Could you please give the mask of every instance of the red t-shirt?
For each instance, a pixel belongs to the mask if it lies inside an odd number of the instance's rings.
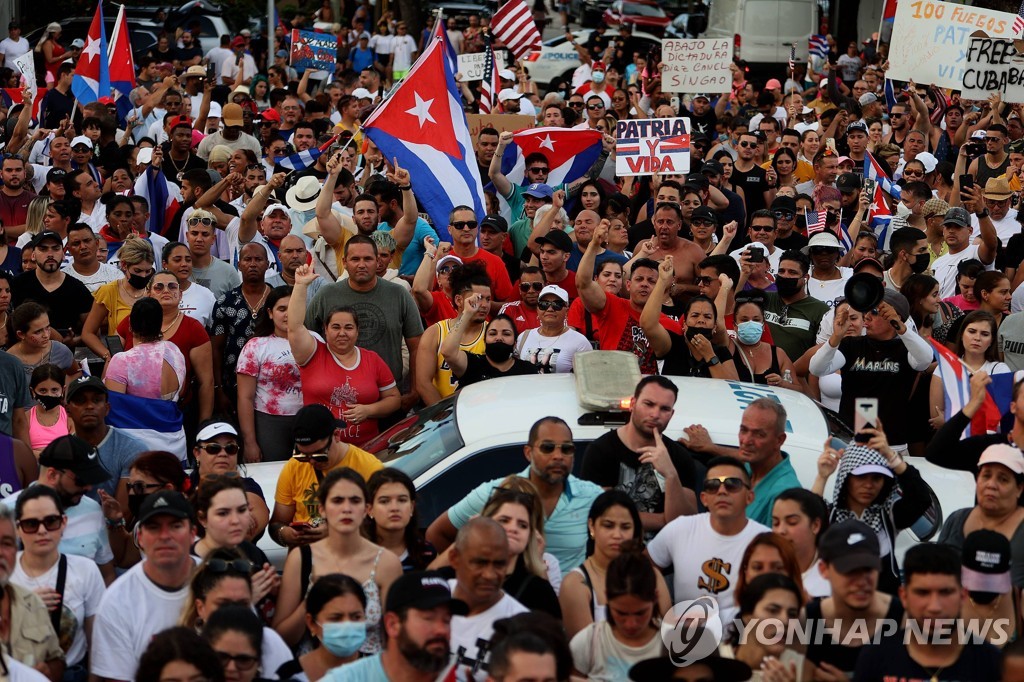
[[[431,292],[433,299],[433,305],[423,316],[427,327],[445,319],[454,319],[458,314],[452,302],[449,298],[443,291],[436,290]]]
[[[492,301],[510,301],[516,299],[516,293],[512,286],[507,270],[502,259],[480,248],[473,257],[461,257],[464,264],[480,261],[484,263],[492,284]]]
[[[576,284],[576,273],[570,269],[564,279],[560,281],[547,280],[545,284],[559,286],[567,292],[571,303],[579,296]]]
[[[539,327],[537,309],[531,310],[522,304],[522,301],[515,301],[506,304],[501,308],[500,313],[505,314],[513,319],[519,333]]]
[[[646,336],[639,323],[640,312],[635,310],[628,300],[615,296],[607,295],[605,307],[595,315],[598,329],[596,334],[601,350],[622,350],[633,353],[640,359],[640,369],[643,374],[657,374],[657,360]],[[661,325],[667,330],[677,334],[683,334],[679,323],[661,313],[660,318]]]
[[[328,407],[338,420],[344,421],[342,414],[350,404],[372,404],[380,400],[380,393],[397,385],[387,364],[374,351],[358,348],[359,359],[354,367],[346,368],[332,355],[324,342],[317,341],[316,351],[307,363],[300,367],[303,405],[320,404]],[[350,444],[360,445],[379,434],[377,419],[369,419],[359,424],[346,425],[343,438]]]

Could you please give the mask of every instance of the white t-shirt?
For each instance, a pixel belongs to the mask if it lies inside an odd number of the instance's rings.
[[[821,574],[819,570],[819,563],[816,559],[807,570],[802,573],[802,583],[805,590],[812,598],[817,597],[826,598],[831,597],[831,585]]]
[[[614,636],[611,625],[606,621],[590,624],[572,638],[570,648],[573,658],[574,668],[585,675],[587,680],[601,682],[615,682],[628,679],[630,667],[640,661],[665,655],[665,647],[659,632],[655,632],[647,643],[641,647],[632,647],[619,642]]]
[[[473,616],[453,616],[451,623],[451,635],[450,640],[451,650],[458,664],[473,667],[480,655],[480,643],[488,644],[493,634],[493,625],[495,621],[529,611],[522,604],[506,593],[493,607]],[[482,665],[473,678],[479,682],[484,682],[487,678],[487,665]],[[450,579],[448,584],[454,594],[456,588],[456,579]],[[489,649],[485,649],[484,655],[489,655]]]
[[[222,83],[224,78],[234,80],[238,73],[238,67],[233,53],[227,58],[221,61],[218,77],[218,82]],[[243,54],[243,82],[250,80],[258,73],[258,69],[253,57],[249,54]]]
[[[517,357],[540,367],[542,373],[567,373],[573,370],[575,353],[592,350],[590,343],[585,336],[574,330],[567,328],[559,337],[547,337],[540,334],[539,329],[535,328],[529,330],[522,334],[517,345]]]
[[[83,210],[77,222],[82,222],[87,224],[94,229],[92,230],[98,233],[107,223],[104,205],[101,202],[97,201],[91,214],[86,214]]]
[[[782,249],[775,247],[773,252],[766,255],[769,267],[768,271],[770,275],[774,276],[777,272],[780,265],[781,257],[783,253]],[[744,246],[729,253],[730,256],[734,258],[739,265],[740,258],[744,251],[753,244],[759,244],[763,251],[768,250],[767,246],[758,242],[753,242]],[[757,248],[755,245],[753,248]]]
[[[118,578],[108,589],[102,600],[94,622],[90,670],[92,674],[117,680],[133,680],[141,657],[154,635],[177,624],[188,597],[189,587],[187,582],[181,589],[171,592],[158,587],[144,573],[145,562],[140,562]]]
[[[233,217],[224,231],[228,239],[230,252],[229,263],[237,268],[237,264],[239,261],[239,249],[246,244],[239,241],[240,217]],[[277,266],[278,260],[266,239],[257,229],[251,241],[245,243],[257,243],[262,245],[266,251],[269,266],[265,274],[266,279],[280,272]]]
[[[738,611],[734,597],[734,588],[744,551],[753,537],[770,529],[752,520],[737,535],[725,536],[712,529],[710,513],[705,513],[677,518],[660,530],[648,546],[649,555],[656,565],[662,568],[674,566],[674,598],[676,602],[708,595],[717,599],[723,623],[729,623]]]
[[[3,659],[8,669],[8,678],[9,682],[49,682],[49,678],[36,670],[10,657],[4,652]]]
[[[836,280],[818,280],[813,277],[813,268],[807,286],[808,295],[825,303],[831,308],[837,298],[844,296],[845,285],[848,280],[853,274],[852,268],[839,267],[841,277]]]
[[[376,52],[378,56],[383,55],[390,55],[392,52],[392,48],[395,37],[388,34],[383,35],[378,33],[371,36],[368,43],[368,47]]]
[[[215,67],[215,73],[217,80],[218,85],[222,74],[222,67],[225,59],[233,56],[233,53],[230,49],[218,46],[211,49],[206,55],[207,63],[212,63]],[[193,111],[198,113],[198,108],[194,108]]]
[[[13,41],[9,36],[0,42],[0,52],[4,55],[5,59],[4,64],[10,68],[17,70],[17,66],[13,63],[13,59],[31,51],[31,46],[28,40],[22,36],[17,41]]]
[[[1021,225],[1017,218],[1018,210],[1010,208],[1003,218],[997,221],[992,219],[998,237],[1003,247],[1006,247],[1010,238],[1021,232]],[[971,221],[972,230],[971,241],[980,238],[980,227],[977,215],[971,214]]]
[[[84,627],[85,620],[95,615],[106,589],[103,579],[95,562],[87,558],[73,555],[67,555],[67,566],[61,622],[61,630],[58,634],[62,648],[67,646],[70,637],[70,646],[66,652],[66,662],[69,667],[80,663],[87,653],[87,645]],[[56,588],[59,562],[55,563],[51,569],[42,575],[31,577],[26,574],[22,567],[22,557],[25,552],[18,552],[16,563],[11,575],[11,582],[30,591],[43,587]]]
[[[101,262],[97,271],[91,275],[86,276],[79,273],[74,269],[72,265],[66,265],[62,267],[62,271],[68,275],[82,282],[91,293],[95,292],[99,287],[110,282],[124,277],[123,272],[115,266]]]
[[[287,339],[273,335],[252,338],[247,341],[240,354],[235,368],[238,373],[252,376],[257,379],[254,400],[254,409],[265,414],[282,415],[295,415],[303,405],[301,387],[297,381],[294,382],[287,378],[293,375],[297,378],[299,371]]]
[[[980,245],[973,243],[958,253],[948,253],[938,258],[932,263],[933,276],[940,284],[940,297],[944,299],[954,296],[956,292],[957,266],[961,261],[972,259],[981,260],[978,254]],[[985,270],[994,270],[994,262],[985,266]]]
[[[416,51],[417,47],[414,39],[409,34],[402,36],[395,35],[392,41],[392,53],[394,58],[393,67],[394,70],[403,71],[408,70],[412,64],[412,54]]]
[[[283,665],[295,659],[291,650],[280,635],[271,628],[263,627],[263,640],[261,656],[261,664],[263,673],[262,677],[276,677],[275,672]]]
[[[207,287],[193,283],[183,293],[178,308],[188,316],[198,321],[205,327],[209,327],[216,299],[213,293]]]

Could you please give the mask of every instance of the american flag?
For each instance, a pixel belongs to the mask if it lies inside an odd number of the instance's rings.
[[[500,83],[497,66],[492,47],[489,40],[485,47],[485,58],[484,75],[480,87],[479,114],[489,114],[494,107],[495,99],[500,89]]]
[[[523,59],[533,51],[541,48],[542,37],[538,30],[530,9],[524,0],[510,0],[494,14],[491,23],[492,34],[509,48],[517,60]]]
[[[828,49],[827,36],[822,34],[810,35],[809,42],[809,54],[812,56],[816,56],[822,58],[826,58],[828,54]]]
[[[1019,36],[1024,30],[1024,1],[1022,1],[1018,13],[1018,15],[1015,19],[1012,26],[1013,34]]]
[[[826,211],[805,211],[805,216],[807,235],[809,237],[816,233],[824,230],[826,223]]]
[[[789,70],[792,74],[795,72],[796,58],[796,49],[795,45],[791,45],[790,51],[789,62]]]

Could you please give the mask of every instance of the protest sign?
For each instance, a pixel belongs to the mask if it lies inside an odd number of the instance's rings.
[[[26,83],[30,86],[32,94],[34,100],[37,92],[38,86],[35,70],[34,57],[33,52],[29,52],[14,58],[13,61],[24,76]]]
[[[981,30],[989,38],[1015,38],[1013,27],[1017,15],[1013,14],[934,0],[902,1],[898,3],[889,55],[890,68],[886,77],[898,80],[913,80],[923,85],[934,84],[944,88],[958,89],[962,87],[969,43],[972,34]]]
[[[471,138],[475,142],[481,129],[489,127],[493,128],[499,132],[509,131],[513,132],[535,126],[535,120],[533,116],[510,114],[467,114],[467,122]]]
[[[290,63],[297,71],[301,72],[307,69],[334,71],[337,57],[337,39],[334,35],[293,29],[291,35]]]
[[[729,39],[671,39],[663,41],[662,52],[662,90],[666,92],[711,93],[726,93],[731,91],[732,77],[729,67],[732,60],[732,51]]]
[[[962,85],[962,97],[966,99],[985,100],[992,92],[999,92],[1006,103],[1024,103],[1024,56],[1018,53],[1012,40],[976,38],[972,38],[968,47]]]
[[[690,136],[689,119],[683,118],[670,118],[666,119],[619,120],[616,127],[616,174],[622,176],[649,175],[655,173],[668,173],[677,174],[689,172],[690,164],[689,140]]]
[[[462,82],[483,81],[486,56],[484,52],[478,53],[462,54],[457,56],[458,66],[458,70],[462,75]],[[497,67],[499,71],[506,68],[505,55],[500,51],[495,51],[494,54]]]

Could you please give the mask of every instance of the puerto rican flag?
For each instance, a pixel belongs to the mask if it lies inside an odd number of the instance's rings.
[[[929,337],[937,363],[937,371],[942,382],[945,401],[944,414],[947,421],[962,409],[970,401],[971,393],[969,372],[957,355],[942,344]],[[1002,417],[1009,412],[1012,399],[1012,390],[1015,376],[1012,372],[992,375],[984,402],[962,434],[961,439],[968,437],[1000,432]]]
[[[543,153],[547,158],[550,170],[547,184],[553,188],[560,184],[570,183],[584,176],[601,154],[603,136],[600,131],[554,127],[541,127],[523,130],[513,134],[513,143],[507,146],[502,156],[502,171],[511,184],[528,184],[525,175],[525,157],[534,152]]]
[[[72,81],[72,91],[80,105],[93,103],[101,97],[109,97],[111,88],[108,64],[108,48],[101,3],[98,3],[94,17],[86,38],[86,43],[78,62]]]
[[[684,152],[689,151],[690,135],[679,135],[661,139],[658,145],[659,152]],[[640,146],[640,138],[627,138],[619,140],[616,146],[616,153],[620,156],[633,156],[640,155],[641,151]]]
[[[447,58],[447,49],[444,42],[434,39],[391,95],[365,122],[363,128],[365,135],[376,144],[386,159],[397,159],[398,164],[409,170],[414,193],[430,217],[442,241],[451,241],[447,228],[450,211],[458,205],[471,206],[480,218],[486,213],[481,181],[461,97]]]

